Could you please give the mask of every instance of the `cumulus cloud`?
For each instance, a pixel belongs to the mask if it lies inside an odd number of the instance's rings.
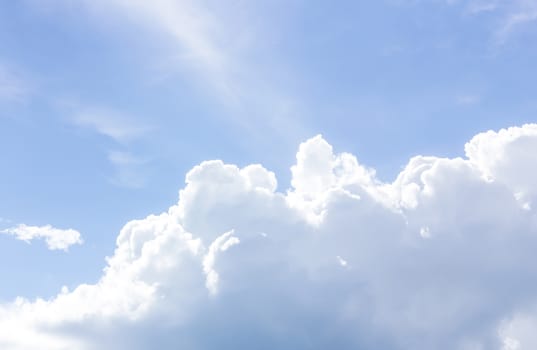
[[[537,322],[537,287],[533,281],[536,273],[537,217],[532,205],[537,195],[537,124],[478,134],[466,146],[466,157],[450,159],[431,156],[414,156],[393,183],[381,183],[373,170],[360,164],[354,155],[336,152],[320,135],[300,144],[296,165],[292,167],[292,187],[284,193],[277,192],[276,175],[258,164],[241,168],[217,160],[203,162],[188,173],[177,203],[165,212],[127,223],[118,235],[116,248],[97,283],[81,285],[70,291],[65,288],[52,300],[19,299],[0,307],[0,347],[8,349],[124,349],[171,348],[202,349],[227,348],[284,349],[368,348],[383,349],[534,349],[537,345],[531,329]]]
[[[67,251],[70,246],[76,244],[82,244],[83,241],[79,232],[73,229],[61,229],[55,228],[50,225],[40,226],[30,226],[23,224],[19,224],[19,225],[6,229],[0,231],[0,233],[14,236],[16,239],[24,241],[28,243],[33,240],[38,239],[44,239],[49,250],[62,250]]]

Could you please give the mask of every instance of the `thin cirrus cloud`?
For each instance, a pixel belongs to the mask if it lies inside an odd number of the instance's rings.
[[[148,160],[134,155],[131,153],[123,151],[110,151],[108,154],[108,159],[115,169],[115,174],[109,179],[114,184],[122,187],[135,188],[140,188],[144,186],[146,178],[145,166],[148,164]]]
[[[489,0],[446,0],[447,5],[462,5],[464,15],[479,16],[487,14],[494,14],[496,23],[495,28],[492,33],[492,39],[494,44],[500,46],[506,44],[515,31],[537,20],[537,0],[515,0],[511,1]]]
[[[119,146],[123,148],[128,148],[133,142],[143,140],[153,129],[143,124],[132,117],[109,109],[94,109],[82,109],[71,118],[69,121],[78,127],[91,130],[112,140]],[[108,159],[113,168],[114,173],[108,178],[112,184],[122,187],[133,188],[140,188],[144,186],[146,173],[145,168],[147,165],[148,161],[128,151],[110,150],[108,153]]]
[[[500,45],[505,44],[513,33],[523,27],[537,20],[537,0],[517,0],[506,2],[502,2],[495,0],[489,0],[487,1],[480,1],[470,2],[469,8],[474,9],[473,13],[490,12],[499,12],[501,17],[500,24],[494,34],[495,43]]]
[[[131,117],[113,110],[107,109],[83,109],[75,114],[70,121],[74,124],[83,128],[87,128],[107,137],[108,137],[119,143],[126,143],[142,137],[147,134],[150,130],[147,126],[142,125]]]
[[[12,101],[19,102],[24,100],[28,95],[30,91],[29,85],[27,81],[19,74],[0,62],[0,100],[8,101]]]
[[[71,229],[60,229],[50,226],[52,225],[38,226],[30,226],[23,224],[18,225],[0,231],[0,234],[11,235],[17,239],[29,243],[34,240],[45,240],[45,241],[49,250],[60,250],[67,251],[71,245],[82,244],[83,240],[81,234],[77,230]]]
[[[252,23],[251,17],[261,17],[263,14],[237,14],[218,2],[180,0],[132,1],[118,0],[106,1],[86,1],[88,9],[101,24],[104,20],[119,21],[150,34],[157,41],[162,42],[167,49],[166,53],[152,57],[150,65],[159,67],[153,75],[158,76],[173,77],[179,72],[186,73],[194,86],[203,86],[203,92],[223,105],[228,112],[225,118],[235,125],[263,135],[268,128],[282,137],[290,136],[294,130],[302,130],[306,127],[297,119],[300,97],[289,91],[282,79],[274,79],[274,72],[283,73],[275,58],[270,64],[264,63],[262,59],[255,59],[257,46],[264,36],[270,37],[271,33],[265,33],[259,23]],[[292,72],[286,72],[278,76],[290,76]],[[258,111],[271,111],[264,114]]]
[[[535,349],[537,345],[532,327],[537,323],[537,287],[533,282],[537,267],[537,216],[534,206],[537,196],[537,124],[479,133],[465,145],[465,157],[453,159],[415,155],[392,183],[381,183],[373,170],[362,165],[350,153],[337,153],[320,135],[301,144],[292,171],[292,189],[278,193],[276,175],[258,164],[242,168],[216,160],[203,162],[189,171],[178,201],[163,213],[128,222],[117,236],[116,247],[97,284],[83,284],[70,291],[65,288],[53,299],[32,301],[22,298],[0,306],[0,346],[9,349],[132,349],[163,348],[211,349],[220,348],[295,349],[357,348],[466,350],[471,349]]]
[[[238,81],[233,81],[231,74],[233,70],[232,64],[236,59],[229,44],[225,46],[224,41],[228,34],[226,27],[220,25],[221,19],[216,13],[211,13],[203,6],[203,2],[163,0],[159,0],[150,2],[137,0],[131,1],[119,0],[105,1],[87,1],[88,8],[100,20],[104,17],[115,20],[128,18],[140,30],[152,31],[168,43],[173,49],[173,56],[178,58],[175,65],[187,63],[198,75],[203,77],[213,88],[227,100],[231,97]],[[171,68],[174,72],[177,67]]]
[[[494,11],[498,10],[499,6],[500,6],[499,1],[495,0],[480,0],[474,1],[476,0],[472,1],[469,1],[466,6],[465,11],[465,13],[471,15],[475,15],[490,12],[494,12]]]
[[[537,21],[537,1],[528,1],[526,5],[522,6],[515,11],[508,15],[503,24],[501,28],[498,30],[497,35],[498,40],[502,43],[506,41],[510,34],[518,28],[526,24]]]

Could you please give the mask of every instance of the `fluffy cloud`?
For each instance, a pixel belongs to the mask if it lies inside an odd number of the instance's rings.
[[[412,158],[393,183],[382,183],[350,153],[335,154],[324,138],[317,136],[301,144],[292,171],[292,188],[285,193],[276,192],[276,175],[257,164],[241,168],[218,161],[206,161],[189,171],[178,202],[163,213],[127,223],[119,234],[114,254],[108,259],[102,277],[96,284],[82,285],[69,292],[65,287],[54,299],[30,301],[22,298],[0,307],[0,347],[7,349],[124,349],[171,348],[202,349],[224,348],[287,349],[365,348],[386,349],[533,349],[537,344],[531,329],[536,323],[537,286],[533,283],[537,264],[537,218],[532,205],[537,191],[537,125],[526,126],[477,135],[466,146],[466,158],[451,159],[419,156]]]
[[[70,246],[76,244],[82,244],[83,241],[79,232],[73,229],[61,229],[55,228],[49,225],[43,226],[30,226],[23,224],[19,224],[19,225],[6,229],[0,231],[0,233],[14,236],[17,239],[22,240],[28,243],[32,240],[37,239],[44,239],[47,245],[50,250],[62,250],[67,251]]]

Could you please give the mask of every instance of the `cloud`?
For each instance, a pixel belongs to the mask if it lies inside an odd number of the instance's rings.
[[[115,175],[109,180],[114,184],[124,187],[135,188],[139,188],[144,185],[146,177],[146,173],[144,165],[148,164],[148,160],[123,151],[110,151],[108,155],[108,159],[115,169]]]
[[[292,171],[292,186],[286,193],[276,192],[276,175],[257,164],[242,168],[215,160],[203,162],[186,174],[186,185],[179,193],[179,201],[163,213],[128,222],[117,236],[115,252],[108,259],[102,276],[96,284],[83,284],[70,291],[65,288],[53,299],[32,301],[22,298],[0,306],[0,347],[8,349],[122,349],[173,348],[202,349],[227,348],[286,349],[366,348],[389,349],[532,349],[537,346],[530,330],[536,322],[537,286],[533,282],[536,271],[537,217],[533,204],[537,198],[537,124],[478,134],[465,145],[465,158],[412,157],[393,183],[381,183],[373,170],[360,164],[354,155],[336,152],[320,135],[301,144]]]
[[[29,93],[30,89],[28,84],[25,79],[22,78],[21,74],[16,73],[11,69],[1,63],[0,64],[0,100],[12,101],[19,102],[24,100]]]
[[[517,0],[519,1],[514,1],[508,9],[500,27],[496,33],[496,41],[500,44],[504,44],[514,31],[521,27],[537,20],[537,0]]]
[[[289,89],[292,72],[286,70],[275,56],[267,62],[265,53],[277,35],[286,35],[275,30],[274,26],[264,26],[263,19],[267,18],[270,7],[258,7],[243,3],[229,5],[213,1],[167,0],[144,1],[140,0],[93,0],[83,2],[101,30],[104,22],[122,23],[134,33],[143,32],[152,39],[147,52],[154,52],[154,42],[158,42],[162,50],[144,58],[153,73],[151,80],[176,79],[180,73],[182,83],[189,81],[201,93],[220,104],[225,112],[220,114],[235,126],[248,130],[249,134],[255,133],[257,138],[264,137],[269,130],[283,140],[290,140],[294,130],[302,131],[304,127],[297,117],[300,97]]]
[[[68,121],[80,127],[90,129],[111,139],[122,146],[131,146],[132,142],[143,139],[152,130],[150,127],[143,125],[130,116],[108,109],[82,109]],[[126,151],[112,150],[108,152],[108,159],[114,170],[114,174],[110,176],[110,182],[115,185],[123,187],[134,188],[140,188],[144,185],[147,171],[144,166],[148,164],[148,160]]]
[[[503,346],[502,350],[521,350],[532,349],[537,343],[537,337],[535,333],[535,330],[537,326],[537,319],[535,310],[531,310],[534,312],[523,311],[516,314],[510,319],[505,321],[505,322],[500,329],[500,334],[503,339]]]
[[[504,23],[501,27],[497,32],[496,36],[499,43],[503,44],[515,29],[523,25],[537,20],[537,6],[536,8],[527,12],[517,12],[512,14],[508,16]]]
[[[493,12],[499,9],[500,5],[500,0],[479,0],[477,1],[470,1],[466,4],[465,13],[471,15],[475,15],[484,13]]]
[[[462,6],[464,15],[475,16],[480,16],[486,14],[493,15],[496,24],[492,34],[493,44],[500,46],[506,43],[515,31],[537,20],[537,0],[515,0],[511,1],[491,0],[446,0],[447,5],[453,5]]]
[[[55,228],[50,225],[42,226],[30,226],[23,224],[19,224],[19,225],[6,229],[0,231],[0,233],[14,236],[16,239],[24,241],[28,243],[33,240],[38,239],[44,239],[49,250],[62,250],[67,251],[70,246],[76,244],[82,244],[83,241],[79,232],[73,229],[61,229]]]
[[[125,143],[144,136],[149,130],[149,128],[140,124],[133,118],[124,114],[108,109],[91,108],[89,109],[83,109],[75,114],[70,121],[79,127],[83,127],[91,129],[120,143]]]
[[[187,0],[157,0],[150,2],[138,0],[118,0],[106,1],[99,0],[95,1],[86,1],[87,9],[101,21],[105,18],[126,21],[135,25],[137,31],[142,30],[154,34],[156,39],[163,41],[170,47],[172,64],[168,67],[171,72],[176,73],[178,68],[182,69],[185,64],[203,81],[221,96],[223,101],[237,98],[236,93],[241,89],[239,80],[235,73],[244,64],[234,65],[238,58],[234,49],[237,45],[232,41],[238,39],[229,31],[235,24],[222,25],[223,17],[217,11],[211,10],[206,2],[198,2]]]
[[[537,124],[526,125],[522,128],[511,128],[503,129],[498,132],[489,131],[475,136],[470,142],[465,145],[465,152],[486,178],[499,183],[502,183],[512,189],[516,199],[526,207],[532,204],[537,195],[537,183],[534,176],[536,171],[535,160],[535,155],[532,154],[533,149],[537,149]]]

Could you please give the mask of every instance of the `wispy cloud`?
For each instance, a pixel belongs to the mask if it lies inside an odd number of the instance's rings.
[[[492,32],[492,40],[495,45],[500,46],[506,43],[513,33],[520,28],[533,22],[537,21],[537,0],[514,0],[510,1],[494,0],[445,0],[446,5],[460,6],[464,15],[473,16],[477,16],[490,13],[495,15],[496,24]]]
[[[44,239],[49,250],[60,250],[67,251],[70,246],[76,244],[82,244],[83,240],[80,233],[73,229],[61,229],[55,228],[50,225],[42,226],[30,226],[23,224],[18,225],[7,229],[0,230],[0,234],[5,234],[13,236],[17,239],[30,243],[30,241],[37,239]]]
[[[202,92],[209,95],[227,108],[220,115],[226,117],[235,124],[254,132],[266,134],[267,130],[281,134],[291,129],[301,129],[297,109],[296,96],[287,90],[285,82],[273,78],[277,72],[279,76],[291,76],[278,71],[282,69],[274,60],[268,63],[255,59],[257,46],[264,36],[274,34],[265,33],[260,23],[253,23],[245,6],[240,6],[242,12],[230,11],[228,7],[217,2],[160,0],[151,1],[129,0],[94,0],[85,2],[92,13],[97,16],[100,22],[105,18],[115,21],[128,21],[136,26],[136,30],[143,30],[154,35],[155,40],[162,41],[168,50],[167,54],[160,56],[151,65],[159,65],[159,72],[172,77],[179,71],[189,77],[195,85],[204,87]],[[289,115],[293,115],[293,122],[289,121]]]
[[[21,74],[16,73],[11,69],[4,65],[0,61],[0,100],[16,101],[19,102],[24,100],[30,91],[29,85],[26,80],[22,78]]]
[[[233,79],[232,72],[241,65],[233,67],[233,63],[237,57],[233,54],[233,41],[229,40],[231,35],[229,27],[222,25],[222,17],[203,6],[203,2],[164,0],[147,1],[137,0],[117,0],[105,1],[101,0],[93,1],[86,2],[89,8],[100,16],[110,16],[124,20],[126,18],[137,25],[139,30],[147,30],[155,33],[169,43],[176,64],[186,64],[221,94],[225,94],[227,99],[233,95],[233,90],[237,88],[237,81]],[[174,66],[173,71],[178,70]]]
[[[98,109],[92,108],[82,110],[74,115],[71,120],[77,126],[89,128],[120,143],[125,143],[141,137],[148,132],[150,128],[140,124],[131,117],[113,110],[105,109]]]
[[[108,108],[82,107],[76,104],[68,103],[68,108],[75,111],[68,112],[71,116],[67,118],[68,122],[78,127],[91,130],[111,140],[115,150],[108,150],[107,158],[113,169],[113,174],[109,176],[110,183],[118,186],[132,188],[140,188],[144,185],[147,172],[145,167],[150,160],[141,157],[132,153],[132,149],[136,148],[137,145],[146,141],[146,137],[155,129],[151,126],[142,122],[137,118],[127,114]]]
[[[141,188],[145,184],[146,174],[144,165],[148,163],[147,159],[139,157],[127,152],[121,151],[111,151],[108,155],[108,159],[115,169],[115,175],[109,180],[114,184],[122,187],[135,188]]]
[[[506,16],[501,26],[496,34],[496,39],[499,44],[503,44],[516,29],[528,24],[537,20],[537,0],[517,0],[519,1],[514,1],[511,9]]]
[[[475,15],[483,13],[497,11],[495,10],[499,9],[499,5],[500,5],[498,0],[480,0],[476,1],[469,1],[466,5],[465,10],[465,14],[471,15]]]

